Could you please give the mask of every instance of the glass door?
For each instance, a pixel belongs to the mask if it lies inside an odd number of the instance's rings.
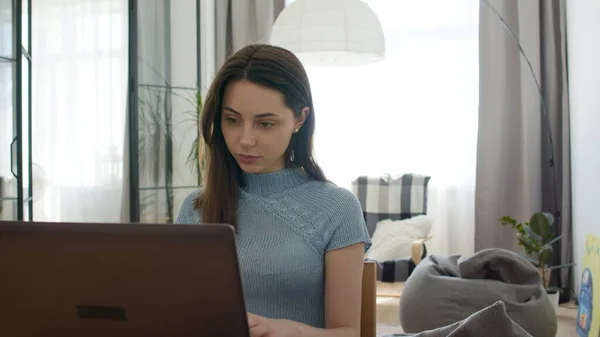
[[[146,223],[173,223],[180,204],[188,194],[198,188],[201,178],[199,147],[199,119],[202,102],[200,91],[200,1],[142,0],[132,0],[129,15],[129,46],[130,50],[129,71],[130,84],[129,99],[129,143],[130,221]]]
[[[21,6],[17,5],[18,25],[21,29],[18,33],[19,42],[17,45],[17,58],[20,62],[17,67],[20,71],[19,78],[19,93],[20,103],[18,100],[20,111],[17,119],[18,125],[18,144],[17,155],[19,164],[17,168],[18,176],[18,197],[20,205],[17,212],[19,220],[33,221],[32,159],[31,106],[32,99],[31,94],[32,65],[31,52],[31,0],[15,0],[15,2],[20,2]]]
[[[0,220],[16,220],[18,204],[16,174],[16,158],[14,157],[17,134],[16,125],[16,92],[15,88],[16,76],[16,33],[15,29],[16,21],[16,3],[12,0],[0,0],[0,129]]]
[[[30,188],[31,184],[31,93],[31,52],[30,44],[31,19],[30,0],[0,0],[0,220],[13,220],[32,221],[32,193]]]

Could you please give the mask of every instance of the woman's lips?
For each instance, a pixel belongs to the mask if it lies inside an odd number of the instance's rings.
[[[238,161],[239,161],[245,164],[252,164],[256,162],[260,157],[261,156],[255,156],[242,154],[238,154]]]

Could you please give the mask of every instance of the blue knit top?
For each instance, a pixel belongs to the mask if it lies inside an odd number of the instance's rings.
[[[367,250],[371,244],[358,199],[348,190],[327,182],[313,181],[303,170],[296,168],[287,168],[277,172],[260,174],[244,174],[245,186],[241,187],[238,203],[238,233],[236,238],[242,282],[247,311],[270,318],[283,318],[307,324],[322,329],[325,325],[324,308],[324,259],[326,252],[364,241]],[[200,211],[193,208],[193,203],[200,193],[198,189],[185,198],[175,223],[192,224],[202,224]]]

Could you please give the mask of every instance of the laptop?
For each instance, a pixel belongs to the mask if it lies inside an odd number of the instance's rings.
[[[249,336],[249,332],[243,295],[233,227],[220,224],[184,225],[0,222],[0,336],[59,336],[63,337],[80,336],[96,337],[167,336],[173,337],[208,336]]]

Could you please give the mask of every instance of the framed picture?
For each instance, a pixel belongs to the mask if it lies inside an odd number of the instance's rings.
[[[600,336],[600,238],[592,235],[586,235],[585,250],[583,258],[581,285],[579,296],[579,302],[577,314],[576,329],[579,337],[596,337]]]

